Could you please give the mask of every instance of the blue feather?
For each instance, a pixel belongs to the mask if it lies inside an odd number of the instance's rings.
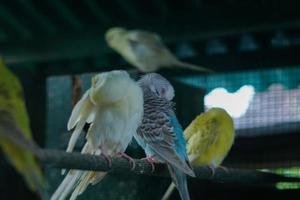
[[[183,130],[181,126],[178,121],[177,117],[175,115],[170,117],[171,124],[173,125],[173,130],[176,136],[175,143],[175,149],[178,154],[182,160],[188,160],[188,157],[186,151],[186,143],[185,139],[183,135]]]

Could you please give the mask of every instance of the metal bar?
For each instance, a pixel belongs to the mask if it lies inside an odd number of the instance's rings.
[[[89,30],[86,32],[77,32],[70,34],[61,34],[57,37],[52,37],[36,38],[33,40],[29,40],[11,43],[0,43],[0,48],[3,55],[7,62],[11,63],[34,62],[46,61],[64,59],[70,59],[74,58],[79,59],[91,56],[98,56],[114,52],[105,45],[103,37],[105,30]],[[267,24],[264,22],[258,23],[251,26],[246,26],[242,24],[229,27],[206,29],[199,27],[191,33],[179,32],[169,32],[169,30],[162,31],[163,40],[169,43],[185,40],[186,41],[196,41],[209,39],[212,37],[218,37],[238,34],[247,31],[267,31],[279,29],[300,27],[300,20],[289,21],[279,22],[274,22]],[[288,48],[274,49],[264,52],[262,48],[260,53],[254,52],[244,52],[240,54],[240,59],[236,59],[237,54],[223,55],[217,55],[207,56],[204,54],[194,59],[196,59],[200,61],[202,65],[209,66],[218,70],[218,68],[213,66],[222,66],[226,65],[233,68],[238,65],[237,60],[243,61],[246,66],[258,66],[257,59],[263,64],[266,62],[268,66],[271,61],[264,61],[262,61],[266,58],[273,60],[275,55],[282,59],[279,63],[275,65],[279,66],[287,62],[287,65],[294,64],[299,64],[298,56],[292,58],[288,53],[295,56],[295,52],[299,52],[299,47],[290,47],[297,51],[294,52]],[[149,27],[149,30],[157,31],[161,31],[159,26],[151,24],[145,24],[145,27]],[[178,23],[176,27],[181,26]],[[171,25],[169,29],[173,29]],[[274,61],[270,64],[274,65]]]
[[[294,28],[300,28],[300,19],[291,19],[293,20],[273,21],[268,21],[252,22],[248,23],[240,24],[238,22],[234,23],[233,22],[228,25],[227,26],[227,22],[224,22],[223,26],[218,27],[212,24],[211,28],[208,28],[205,30],[200,31],[198,28],[194,28],[195,31],[187,33],[185,33],[180,36],[179,35],[180,40],[188,41],[203,40],[210,38],[222,37],[238,35],[244,33],[251,33],[268,31],[272,30],[276,30]],[[166,41],[173,41],[177,38],[178,41],[178,35],[169,35],[171,36],[167,37]]]
[[[36,38],[32,40],[20,41],[20,43],[13,45],[9,43],[4,44],[0,44],[0,48],[3,48],[1,52],[4,58],[7,63],[39,62],[50,61],[64,59],[78,59],[85,58],[90,56],[94,57],[100,55],[105,52],[110,51],[104,42],[103,37],[103,31],[96,31],[93,33],[81,33],[78,35],[72,35],[68,34],[62,35],[55,37],[47,37],[40,39]]]
[[[31,33],[29,29],[22,24],[15,16],[2,5],[0,5],[0,18],[4,21],[16,31],[18,35],[19,35],[23,38],[29,38],[31,37]]]
[[[141,16],[139,12],[133,2],[129,1],[119,0],[117,0],[117,5],[121,7],[129,17],[129,18],[134,19],[139,19]]]
[[[57,33],[57,29],[54,24],[50,21],[48,17],[41,13],[34,5],[31,0],[18,0],[18,2],[19,2],[26,13],[31,16],[49,35],[53,35],[56,31]]]
[[[82,28],[82,24],[79,19],[80,18],[77,18],[73,12],[67,7],[65,3],[64,3],[60,0],[50,0],[52,1],[48,1],[57,11],[67,22],[69,24],[76,30],[78,30]]]
[[[108,24],[111,20],[110,18],[106,13],[106,11],[99,6],[94,0],[85,0],[87,1],[83,1],[89,9],[94,16],[96,16],[97,19],[104,24]]]

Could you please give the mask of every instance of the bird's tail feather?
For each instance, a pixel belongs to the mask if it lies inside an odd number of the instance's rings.
[[[190,200],[190,198],[187,185],[187,181],[186,174],[182,172],[178,169],[177,168],[172,166],[173,165],[168,164],[168,168],[172,179],[174,183],[178,190],[182,200]]]
[[[66,152],[72,152],[74,148],[78,138],[85,124],[85,117],[82,121],[81,119],[76,126],[75,130],[73,132],[69,141],[68,146]],[[61,172],[62,175],[64,175],[66,171],[66,169],[62,169]]]
[[[151,150],[154,152],[173,166],[175,167],[175,165],[177,169],[187,174],[192,177],[195,177],[194,171],[193,170],[189,164],[189,163],[180,158],[180,156],[174,151],[176,150],[171,149],[168,147],[157,144],[151,144]]]
[[[78,196],[84,192],[88,186],[90,184],[94,185],[101,181],[107,173],[105,172],[98,172],[86,171],[88,172],[84,172],[84,173],[81,178],[80,177],[79,183],[74,190],[70,198],[70,200],[75,200],[77,197]]]
[[[84,171],[74,170],[70,170],[62,182],[53,194],[50,199],[51,200],[64,200],[69,195],[76,185],[81,176],[83,172]]]
[[[86,121],[86,118],[82,119],[81,119],[76,126],[75,130],[73,132],[69,141],[68,146],[66,152],[72,152],[75,146],[77,140],[80,134],[81,133]]]
[[[188,63],[177,60],[174,64],[176,67],[188,69],[196,71],[209,73],[213,73],[214,71],[201,66],[195,65]]]
[[[89,184],[94,185],[100,182],[104,177],[107,173],[105,172],[84,171],[80,170],[70,170],[58,188],[52,196],[50,200],[63,200],[71,193],[72,193],[70,199],[70,200],[74,200],[81,194],[85,191]],[[86,143],[82,149],[81,153],[100,155],[100,151],[93,152],[93,148],[88,144],[90,143]]]
[[[176,187],[174,183],[172,182],[169,186],[167,190],[161,200],[168,200],[173,192],[175,188]]]

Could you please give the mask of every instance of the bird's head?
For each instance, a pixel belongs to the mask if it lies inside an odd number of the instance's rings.
[[[206,112],[210,117],[215,119],[219,121],[227,120],[232,121],[232,119],[231,117],[225,109],[217,107],[212,107],[214,108],[211,108]],[[234,122],[230,122],[232,123]]]
[[[156,73],[150,73],[145,75],[138,81],[142,88],[147,88],[155,95],[160,98],[163,98],[169,101],[170,101],[174,98],[175,94],[173,86],[171,85],[169,81],[162,76]]]
[[[109,29],[108,29],[105,34],[105,39],[108,45],[112,48],[116,48],[119,44],[120,38],[122,38],[122,36],[124,36],[127,32],[127,30],[121,27],[114,27]]]
[[[90,92],[90,97],[94,104],[113,103],[118,101],[123,98],[126,94],[126,90],[130,87],[132,82],[133,82],[130,78],[128,73],[126,71],[122,70],[115,70],[108,72],[104,72],[96,75],[92,78],[92,82]]]

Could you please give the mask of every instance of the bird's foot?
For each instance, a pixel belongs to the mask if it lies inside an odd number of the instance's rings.
[[[218,168],[222,169],[223,171],[228,172],[228,168],[225,167],[220,165],[219,167],[218,165]]]
[[[133,158],[126,154],[127,153],[120,152],[119,153],[118,152],[116,156],[119,157],[121,157],[126,159],[130,162],[131,166],[131,170],[134,170],[136,166],[136,164]]]
[[[209,165],[208,168],[211,170],[212,174],[212,178],[215,174],[215,170],[219,168],[220,169],[221,169],[226,172],[228,172],[228,169],[226,167],[222,166]]]
[[[100,145],[99,147],[98,147],[100,151],[100,155],[103,157],[104,157],[104,158],[107,162],[109,166],[110,169],[112,166],[112,159],[110,155],[108,155],[108,153],[105,147]]]
[[[212,165],[209,165],[208,168],[210,169],[212,174],[211,175],[212,178],[215,174],[215,172],[216,166]]]
[[[112,160],[111,156],[107,155],[103,153],[101,153],[101,156],[103,156],[107,162],[109,166],[110,169],[112,166]]]
[[[146,157],[141,159],[141,160],[145,160],[146,161],[151,165],[152,171],[151,170],[152,174],[155,170],[155,166],[154,163],[156,162],[154,158],[154,156],[148,156]]]

